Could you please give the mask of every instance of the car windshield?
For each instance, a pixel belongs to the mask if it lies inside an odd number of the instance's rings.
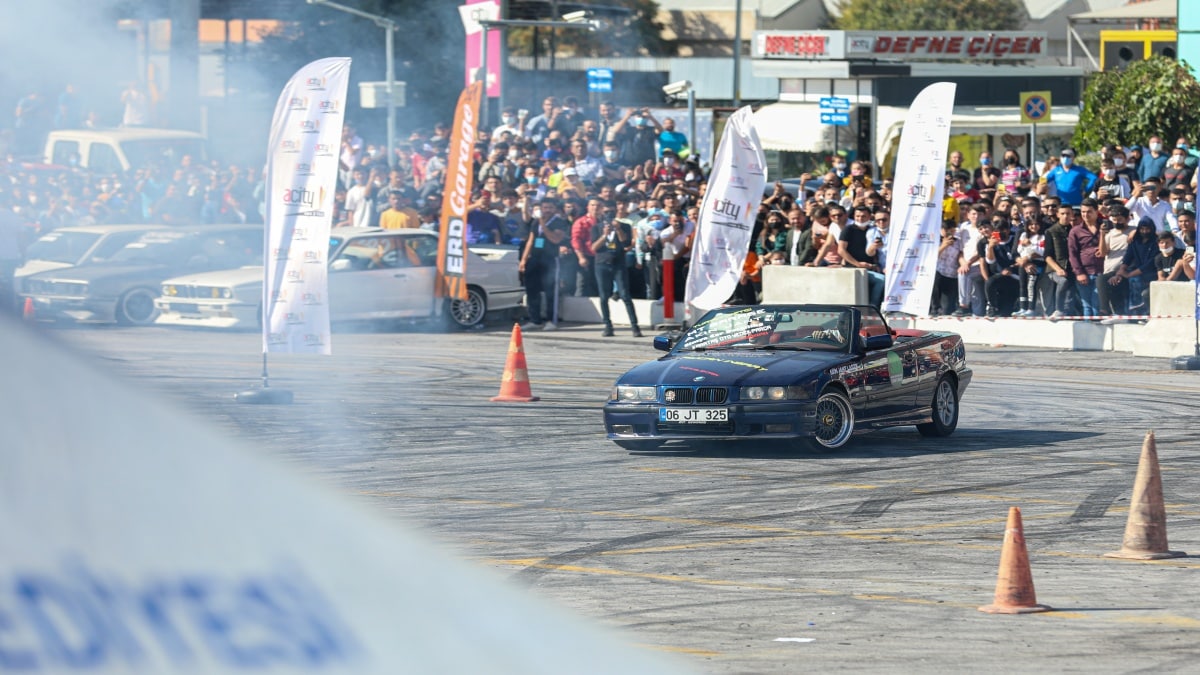
[[[44,235],[30,245],[26,252],[25,259],[30,260],[35,260],[74,264],[80,261],[84,255],[90,250],[101,235],[93,232],[80,232],[61,229]]]
[[[127,140],[122,142],[121,146],[131,166],[135,168],[145,167],[152,163],[163,163],[167,166],[176,166],[184,155],[189,155],[199,161],[205,158],[203,141],[198,139],[147,139],[145,140]]]
[[[195,247],[195,239],[181,232],[152,232],[129,244],[111,256],[110,261],[114,263],[127,264],[179,264],[186,260]]]
[[[699,351],[715,349],[809,350],[843,350],[847,348],[851,323],[850,309],[828,308],[794,308],[734,307],[714,311],[705,316],[681,338],[676,348],[680,351]]]

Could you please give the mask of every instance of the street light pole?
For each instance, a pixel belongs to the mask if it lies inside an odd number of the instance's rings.
[[[397,29],[396,23],[389,18],[369,13],[328,0],[306,0],[307,4],[321,5],[356,16],[370,20],[385,30],[385,71],[387,99],[387,127],[386,131],[387,145],[387,155],[389,168],[393,168],[395,164],[394,148],[395,140],[395,91],[394,50],[394,34]]]

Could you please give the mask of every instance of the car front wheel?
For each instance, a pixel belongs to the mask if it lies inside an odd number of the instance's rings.
[[[849,441],[854,431],[855,419],[853,407],[844,393],[836,389],[829,389],[821,394],[815,405],[816,419],[814,434],[809,440],[811,446],[815,449],[827,451],[839,449]]]
[[[158,313],[154,303],[156,296],[154,292],[146,288],[135,288],[122,295],[118,301],[116,315],[117,322],[122,325],[137,326],[143,326],[152,324]]]
[[[468,288],[466,300],[452,299],[449,304],[449,316],[454,326],[461,328],[470,328],[482,322],[487,312],[487,302],[482,290],[472,286]]]
[[[950,377],[943,377],[937,383],[932,402],[932,422],[916,425],[920,434],[928,437],[945,437],[951,435],[956,429],[959,416],[959,406],[958,393],[953,381]]]

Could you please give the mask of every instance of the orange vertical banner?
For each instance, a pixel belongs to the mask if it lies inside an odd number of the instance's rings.
[[[482,82],[474,82],[463,91],[456,106],[449,147],[440,224],[439,248],[437,262],[437,282],[435,286],[436,297],[467,300],[466,276],[467,230],[466,220],[473,188],[473,156],[478,127]]]

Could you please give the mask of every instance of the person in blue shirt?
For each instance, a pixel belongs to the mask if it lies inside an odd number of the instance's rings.
[[[1161,138],[1157,136],[1151,136],[1137,167],[1139,182],[1145,183],[1149,178],[1160,178],[1166,166],[1170,153],[1164,152]]]
[[[1046,174],[1047,181],[1053,182],[1055,186],[1057,195],[1063,205],[1072,206],[1079,206],[1084,198],[1089,192],[1089,188],[1096,181],[1097,176],[1089,170],[1074,163],[1076,152],[1073,148],[1065,148],[1060,155],[1060,163]]]
[[[688,148],[688,139],[684,134],[676,131],[674,119],[666,117],[663,121],[661,130],[658,137],[658,152],[660,159],[665,150],[669,149],[679,156],[683,156],[686,148]]]

